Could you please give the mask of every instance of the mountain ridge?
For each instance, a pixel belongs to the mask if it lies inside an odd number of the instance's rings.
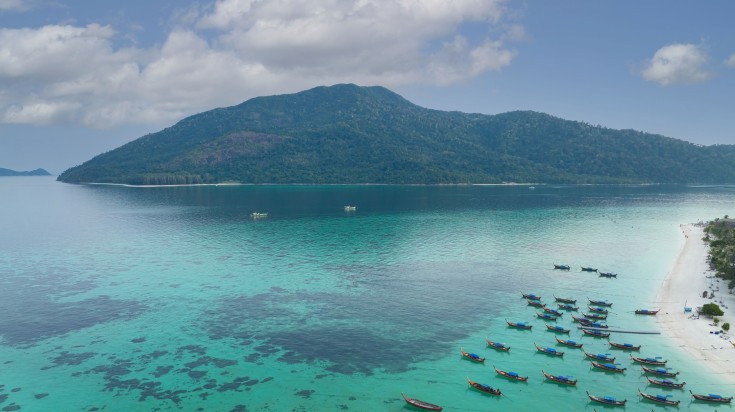
[[[50,173],[44,169],[40,168],[30,171],[18,171],[4,168],[0,168],[0,176],[50,176]]]
[[[411,184],[532,182],[539,183],[735,183],[735,145],[701,146],[673,138],[630,130],[616,130],[563,119],[534,111],[516,111],[492,115],[428,109],[415,105],[394,92],[380,86],[362,87],[350,84],[318,87],[294,94],[257,97],[230,107],[215,109],[190,116],[163,130],[144,136],[62,173],[58,180],[71,183],[180,184],[237,182],[242,183],[298,183],[313,184],[378,183]]]

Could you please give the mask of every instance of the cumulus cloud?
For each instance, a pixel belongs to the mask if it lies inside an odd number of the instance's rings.
[[[664,86],[680,84],[689,84],[701,82],[707,80],[710,76],[706,69],[707,59],[707,55],[700,45],[689,44],[672,44],[660,48],[646,64],[642,72],[644,79],[656,82]]]
[[[0,0],[0,11],[6,10],[11,11],[24,11],[29,9],[33,7],[33,1],[29,0]]]
[[[147,49],[115,46],[121,36],[113,27],[93,24],[84,27],[52,25],[39,28],[0,29],[0,122],[47,124],[68,123],[99,127],[128,123],[155,123],[168,122],[207,108],[234,104],[257,95],[289,92],[319,85],[346,82],[392,86],[414,83],[442,85],[458,82],[509,66],[517,53],[506,44],[523,35],[523,27],[504,20],[504,0],[469,0],[441,1],[409,0],[219,0],[208,7],[190,10],[162,44]],[[470,38],[461,34],[465,24],[485,25],[487,36]],[[0,0],[1,4],[12,4],[13,0]]]

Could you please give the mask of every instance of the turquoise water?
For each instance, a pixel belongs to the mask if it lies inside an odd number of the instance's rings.
[[[594,370],[579,349],[560,347],[519,293],[534,292],[551,302],[552,294],[577,298],[583,308],[587,297],[614,301],[608,324],[626,329],[656,330],[655,319],[633,315],[636,307],[655,307],[655,294],[684,242],[678,225],[733,213],[735,187],[583,186],[527,187],[247,186],[140,188],[65,185],[48,178],[2,178],[0,188],[0,410],[155,410],[258,411],[407,410],[400,393],[443,405],[447,411],[504,410],[605,410],[604,406],[591,404],[584,392],[628,399],[627,410],[661,409],[637,396],[637,389],[675,395],[684,410],[728,410],[732,407],[692,403],[688,391],[651,388],[624,352],[609,349],[605,340],[580,336],[575,328],[569,338],[584,342],[586,352],[615,354],[627,373],[613,374]],[[642,356],[664,356],[694,392],[735,394],[659,335],[626,335],[612,338],[643,345]],[[468,389],[465,377],[500,388],[506,397],[490,397]],[[540,370],[579,378],[578,387],[564,387],[544,380]],[[513,382],[497,376],[491,365],[530,376],[528,384]],[[578,270],[583,264],[618,273],[618,279],[605,279]],[[488,358],[484,366],[460,359],[459,347]],[[510,354],[485,348],[485,336],[511,345]],[[533,343],[566,351],[564,358],[553,358],[535,351]],[[533,331],[511,330],[505,325],[505,319],[532,322]],[[253,221],[248,216],[252,211],[269,212],[269,218]],[[570,272],[553,271],[552,263],[570,263]],[[346,203],[358,205],[356,213],[343,212]],[[570,326],[567,314],[558,324]]]

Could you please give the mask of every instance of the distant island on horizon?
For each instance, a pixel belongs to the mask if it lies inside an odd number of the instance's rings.
[[[9,169],[4,168],[0,168],[0,176],[52,176],[49,172],[44,169],[40,168],[30,171],[17,171]]]
[[[704,146],[668,137],[632,130],[617,130],[559,118],[533,111],[517,111],[494,115],[442,111],[423,108],[382,87],[362,87],[351,84],[319,87],[293,94],[253,98],[235,106],[215,109],[188,117],[161,131],[144,136],[63,172],[57,180],[70,183],[108,183],[140,185],[216,184],[221,183],[268,184],[488,184],[511,183],[626,184],[659,183],[735,183],[735,145]]]

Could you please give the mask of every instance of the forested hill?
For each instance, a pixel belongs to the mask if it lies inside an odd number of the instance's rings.
[[[700,146],[676,139],[630,130],[614,130],[527,111],[488,115],[431,110],[417,106],[385,88],[337,85],[330,87],[319,87],[295,94],[254,98],[236,106],[216,109],[189,117],[162,131],[147,135],[62,173],[58,180],[73,183],[177,184],[237,182],[246,183],[305,183],[310,184],[373,183],[417,184],[528,182],[545,183],[735,183],[735,145]]]
[[[43,169],[39,168],[31,171],[17,171],[9,169],[0,168],[0,176],[50,176],[51,174],[47,171]]]

